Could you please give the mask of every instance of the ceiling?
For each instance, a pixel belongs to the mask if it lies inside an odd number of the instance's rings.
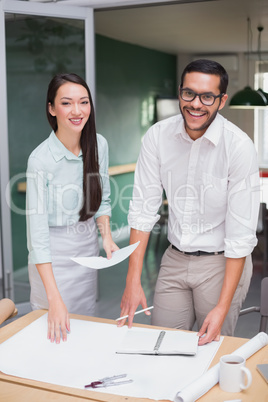
[[[179,0],[175,1],[151,0],[144,1],[138,0],[58,0],[56,4],[64,6],[70,5],[93,6],[95,10],[95,29],[96,33],[119,40],[174,54],[183,53],[200,53],[211,54],[242,52],[247,52],[249,42],[250,48],[254,53],[258,48],[258,26],[264,26],[261,35],[261,52],[268,52],[268,0]],[[250,18],[251,33],[248,37],[248,17]],[[29,1],[49,2],[54,0],[31,0]],[[142,6],[141,2],[147,4]]]

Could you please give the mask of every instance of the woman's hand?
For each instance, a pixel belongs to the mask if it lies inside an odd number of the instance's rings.
[[[66,307],[62,299],[57,286],[53,272],[51,263],[44,263],[42,264],[36,264],[37,269],[39,273],[45,288],[48,301],[49,305],[48,316],[48,328],[47,337],[53,342],[60,343],[61,333],[63,341],[67,341],[67,331],[70,332],[70,324],[69,315]]]
[[[110,224],[110,217],[107,215],[102,215],[96,219],[96,222],[100,233],[102,237],[103,245],[103,249],[105,250],[107,257],[109,260],[112,256],[112,252],[113,252],[119,249],[119,247],[113,242],[111,233]]]
[[[111,236],[105,236],[107,237],[103,238],[103,249],[105,250],[107,257],[107,259],[110,259],[112,256],[112,252],[113,252],[120,249],[119,248],[113,241]]]
[[[48,316],[48,330],[47,335],[48,339],[52,342],[60,343],[61,335],[63,341],[67,341],[67,331],[70,332],[70,323],[68,311],[60,296],[50,301],[49,305]]]

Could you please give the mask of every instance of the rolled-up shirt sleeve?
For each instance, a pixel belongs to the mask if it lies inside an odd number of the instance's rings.
[[[102,190],[102,199],[101,204],[98,210],[94,216],[96,218],[105,215],[111,216],[111,210],[110,189],[110,185],[108,169],[109,164],[108,147],[108,143],[104,137],[98,134],[98,139],[99,161],[99,169],[101,178]]]
[[[256,232],[260,202],[260,186],[259,171],[256,152],[253,144],[249,139],[245,139],[241,144],[240,148],[236,147],[234,152],[231,155],[230,163],[232,167],[228,179],[228,204],[225,223],[225,236],[224,240],[225,246],[225,256],[231,258],[238,258],[250,255],[257,243]]]
[[[47,206],[47,196],[48,192],[47,185],[47,174],[43,168],[41,163],[36,157],[29,157],[26,175],[27,179],[26,204],[27,243],[29,254],[29,262],[34,264],[51,262],[50,243]]]
[[[135,176],[132,200],[130,202],[128,218],[128,223],[130,227],[138,230],[147,232],[151,231],[153,227],[159,218],[158,211],[162,201],[163,188],[160,176],[160,165],[157,147],[157,133],[155,132],[155,128],[151,127],[146,134],[143,141],[135,172]]]

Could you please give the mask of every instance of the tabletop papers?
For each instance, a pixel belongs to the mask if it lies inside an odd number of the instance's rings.
[[[112,253],[112,258],[110,259],[105,258],[107,257],[79,257],[71,258],[73,261],[83,266],[95,269],[101,269],[110,267],[117,264],[121,262],[130,256],[133,251],[137,248],[140,242],[135,243],[120,249]]]
[[[52,343],[46,339],[47,329],[47,314],[41,317],[0,345],[0,370],[7,374],[48,383],[83,389],[86,384],[104,377],[126,373],[133,382],[129,384],[98,389],[97,392],[144,398],[173,400],[177,392],[202,375],[208,368],[223,339],[219,342],[213,342],[207,345],[199,346],[196,356],[162,356],[128,355],[116,354],[117,350],[128,330],[127,325],[119,328],[116,325],[71,319],[71,331],[66,342]],[[135,330],[151,331],[151,329],[135,327]]]

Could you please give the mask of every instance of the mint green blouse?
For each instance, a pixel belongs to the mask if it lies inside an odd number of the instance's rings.
[[[61,142],[57,137],[53,131],[49,137],[34,150],[29,157],[26,175],[27,179],[26,202],[27,244],[29,255],[29,262],[33,264],[51,262],[51,258],[49,238],[49,226],[66,226],[73,225],[79,221],[79,212],[82,206],[83,196],[83,165],[82,152],[77,156],[70,152]],[[108,171],[108,145],[106,139],[97,133],[99,164],[102,186],[102,202],[94,218],[104,215],[111,216],[110,195],[110,187]]]

